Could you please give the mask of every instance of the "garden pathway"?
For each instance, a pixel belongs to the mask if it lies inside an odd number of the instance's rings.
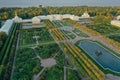
[[[42,58],[38,55],[40,53],[37,53],[35,49],[33,49],[38,59],[40,59],[41,62]]]
[[[13,74],[15,67],[16,58],[18,49],[20,38],[20,34],[19,32],[18,36],[16,48],[15,53],[15,55],[12,68],[10,80],[13,80]]]
[[[76,67],[73,62],[69,59],[68,55],[65,53],[63,49],[59,43],[59,41],[56,41],[54,37],[50,32],[49,30],[49,32],[50,34],[58,45],[66,57],[67,60],[70,64],[70,66],[71,64],[73,68],[76,69]],[[64,70],[64,80],[66,80],[66,68],[67,67],[63,66]],[[78,74],[79,77],[83,80],[84,80],[84,78],[78,70],[76,70]],[[64,41],[67,42],[71,40],[67,39]]]
[[[45,68],[45,67],[36,75],[34,75],[33,80],[39,80],[39,76],[44,72]]]

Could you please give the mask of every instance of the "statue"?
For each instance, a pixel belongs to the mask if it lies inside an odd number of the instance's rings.
[[[102,55],[102,52],[98,50],[94,53],[98,56]]]

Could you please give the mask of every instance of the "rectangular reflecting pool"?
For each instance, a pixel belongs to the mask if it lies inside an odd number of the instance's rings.
[[[84,40],[86,41],[80,41],[78,45],[78,46],[84,50],[90,57],[102,67],[105,69],[112,70],[110,71],[116,72],[120,72],[120,58],[119,58],[116,56],[111,53],[113,52],[111,52],[98,43],[96,42],[90,41]]]

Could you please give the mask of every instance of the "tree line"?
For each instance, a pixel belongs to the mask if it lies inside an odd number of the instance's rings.
[[[75,7],[71,6],[72,7],[68,6],[58,7],[52,7],[48,6],[46,7],[34,7],[20,8],[16,7],[12,8],[0,8],[0,13],[1,11],[0,16],[0,20],[3,19],[9,19],[14,17],[14,14],[16,10],[18,14],[18,15],[24,19],[27,18],[32,18],[34,16],[41,15],[56,14],[72,14],[80,16],[85,12],[87,12],[91,15],[90,16],[102,15],[107,16],[105,15],[116,16],[120,14],[120,6],[112,7],[102,7],[94,6],[96,7],[82,6],[73,6]]]

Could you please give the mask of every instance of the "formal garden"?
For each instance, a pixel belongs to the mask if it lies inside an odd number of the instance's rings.
[[[15,80],[40,80],[38,79],[45,80],[63,80],[64,76],[66,76],[66,80],[73,80],[73,76],[76,80],[80,80],[80,76],[79,78],[77,71],[71,68],[72,69],[67,68],[66,71],[66,73],[64,73],[64,67],[67,67],[68,65],[65,65],[65,57],[63,52],[62,51],[53,39],[46,27],[42,28],[40,28],[34,29],[36,28],[30,29],[21,29],[20,32],[20,37],[19,41],[20,41],[18,48],[17,54],[16,56],[15,67],[12,75],[12,79]],[[69,64],[68,62],[69,65],[70,67],[71,65]]]
[[[88,35],[79,30],[80,29],[75,28],[73,31],[77,36],[82,37],[90,37]]]
[[[17,52],[15,66],[14,71],[12,76],[13,80],[23,80],[21,79],[27,80],[31,80],[29,79],[36,80],[40,80],[38,79],[45,80],[79,80],[85,78],[87,79],[88,78],[91,80],[104,80],[104,75],[105,77],[104,70],[102,69],[97,65],[94,62],[88,55],[85,54],[87,53],[80,48],[79,48],[74,44],[67,40],[73,40],[79,37],[85,38],[89,38],[89,36],[85,33],[80,30],[88,30],[88,32],[91,32],[91,30],[87,29],[84,27],[79,27],[67,26],[65,27],[62,25],[66,24],[70,25],[69,24],[68,22],[64,23],[66,21],[53,21],[45,20],[46,27],[39,28],[23,29],[20,30],[20,37],[19,41],[20,41]],[[100,35],[99,33],[93,34],[95,32],[93,32],[89,34],[92,35]]]
[[[68,58],[67,59],[71,64],[73,66],[69,67],[72,68],[73,71],[74,69],[78,71],[77,72],[82,79],[86,78],[86,79],[88,78],[90,80],[104,80],[104,73],[90,60],[92,59],[89,59],[81,49],[76,46],[71,42],[67,41],[68,42],[59,43],[60,46],[64,49],[64,53],[66,53],[66,58],[64,59]],[[61,31],[62,30],[57,29],[53,29],[50,31],[53,36],[55,37],[55,41],[57,42],[61,40],[65,40],[69,38]],[[46,24],[48,24],[48,28],[51,29],[51,26],[49,25],[53,25],[53,23],[49,21],[46,21]],[[53,26],[53,28],[57,27],[55,26]]]
[[[38,41],[38,45],[39,43],[43,43],[53,41],[52,37],[51,36],[45,27],[41,28],[37,28],[29,29],[22,29],[20,32],[21,39],[20,40],[20,45],[34,44],[36,44]]]
[[[77,37],[89,37],[89,36],[81,31],[77,28],[75,28],[75,27],[71,25],[67,22],[63,20],[61,21],[52,21],[52,22],[55,26],[56,27],[60,29],[62,33],[63,32],[69,39],[75,39]]]

